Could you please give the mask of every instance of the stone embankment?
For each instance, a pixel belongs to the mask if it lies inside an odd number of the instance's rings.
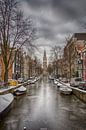
[[[69,85],[64,84],[66,83],[61,82],[62,84],[67,86],[71,88],[74,95],[76,96],[81,100],[86,103],[86,91],[84,90],[78,89],[80,88],[73,87]]]
[[[75,95],[81,100],[86,103],[86,91],[82,90],[77,88],[71,87],[74,95]]]

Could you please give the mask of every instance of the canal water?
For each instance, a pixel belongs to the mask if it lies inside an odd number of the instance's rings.
[[[26,128],[26,130],[86,130],[86,104],[85,104],[74,96],[75,95],[68,95],[68,96],[60,94],[59,89],[59,88],[52,83],[54,82],[47,79],[49,78],[44,77],[44,78],[32,85],[28,85],[27,88],[27,94],[24,95],[19,97],[16,97],[14,101],[13,107],[9,113],[7,115],[1,122],[0,120],[0,130],[23,130],[25,126]]]

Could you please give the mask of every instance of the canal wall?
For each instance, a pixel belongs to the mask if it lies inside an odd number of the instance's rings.
[[[86,103],[86,91],[82,90],[77,88],[71,87],[74,95],[75,95],[81,100]]]
[[[80,88],[73,87],[69,85],[66,85],[66,83],[63,83],[61,80],[60,83],[62,83],[62,84],[71,88],[74,95],[81,100],[86,103],[86,91],[84,90],[78,89]]]
[[[15,89],[20,87],[20,86],[24,85],[24,86],[28,84],[28,81],[21,84],[16,85],[18,86],[9,86],[6,88],[4,88],[0,89],[0,95],[6,94],[9,93],[13,93]]]

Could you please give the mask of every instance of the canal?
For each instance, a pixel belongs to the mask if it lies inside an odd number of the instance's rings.
[[[0,121],[0,130],[23,130],[24,127],[26,127],[26,130],[86,130],[86,104],[85,104],[74,96],[75,95],[70,95],[68,96],[60,94],[59,89],[54,85],[52,81],[50,81],[46,78],[43,78],[35,84],[27,86],[27,94],[20,97],[15,98],[14,104],[12,109],[2,121]]]

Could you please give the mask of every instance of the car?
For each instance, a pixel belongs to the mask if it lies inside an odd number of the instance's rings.
[[[86,90],[86,81],[82,81],[82,83],[81,81],[78,87],[79,89]]]
[[[67,83],[68,83],[68,82],[67,78],[63,78],[62,81],[62,82]]]
[[[70,85],[74,87],[78,87],[80,83],[82,80],[82,78],[80,77],[73,77],[75,78],[71,78]]]

